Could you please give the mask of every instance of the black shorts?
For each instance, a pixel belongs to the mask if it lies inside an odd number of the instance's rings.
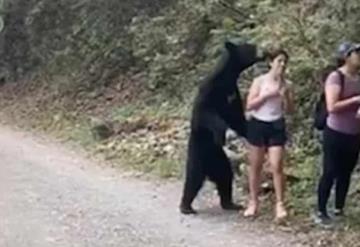
[[[248,122],[247,137],[248,142],[254,146],[263,147],[280,146],[284,146],[287,140],[285,120],[283,118],[272,122],[267,122],[261,121],[252,117]]]

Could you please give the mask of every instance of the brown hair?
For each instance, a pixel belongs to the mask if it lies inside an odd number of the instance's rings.
[[[283,55],[285,58],[287,62],[289,59],[289,54],[284,49],[280,48],[273,48],[268,51],[267,57],[269,61],[273,61],[274,59],[280,55]]]
[[[342,58],[336,58],[336,67],[338,68],[342,66],[346,63],[346,59]]]

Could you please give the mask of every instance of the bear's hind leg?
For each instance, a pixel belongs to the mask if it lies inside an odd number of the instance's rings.
[[[197,195],[202,186],[205,179],[205,175],[202,170],[197,170],[193,168],[192,169],[188,168],[187,170],[186,179],[184,187],[183,194],[181,201],[180,208],[180,212],[184,214],[196,214],[197,212],[193,209],[191,205],[193,201]]]
[[[243,209],[243,206],[235,204],[233,201],[232,196],[232,179],[225,179],[222,181],[218,181],[216,184],[218,192],[220,197],[220,201],[221,207],[225,210],[238,210]]]
[[[243,208],[241,205],[238,205],[233,202],[232,192],[233,192],[232,188],[233,184],[233,172],[231,166],[231,164],[226,155],[222,149],[220,149],[217,156],[216,163],[217,169],[216,173],[211,174],[212,176],[212,181],[215,182],[219,196],[220,196],[220,201],[221,207],[225,210],[239,210]]]

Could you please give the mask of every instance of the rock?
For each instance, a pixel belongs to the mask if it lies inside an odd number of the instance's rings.
[[[230,142],[233,140],[238,139],[237,135],[233,130],[229,129],[226,131],[226,140]]]
[[[95,140],[101,141],[109,138],[114,132],[110,123],[107,123],[106,121],[96,118],[92,118],[91,121],[92,128],[91,126],[91,132]]]
[[[274,187],[272,181],[266,181],[262,183],[260,187],[261,188],[261,192],[264,194],[266,194],[274,191]]]
[[[162,149],[167,153],[171,153],[175,151],[173,150],[175,150],[173,145],[169,144],[167,145]]]
[[[227,147],[223,147],[223,149],[225,153],[228,157],[231,160],[229,161],[233,161],[235,162],[240,161],[242,157],[240,156],[242,155],[234,151]]]
[[[242,159],[241,155],[233,151],[226,147],[223,147],[223,149],[225,153],[229,159],[231,163],[233,171],[236,175],[241,176],[240,164]]]

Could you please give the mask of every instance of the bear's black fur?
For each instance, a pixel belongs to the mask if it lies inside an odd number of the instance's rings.
[[[222,148],[225,142],[225,134],[228,127],[232,129],[240,136],[245,136],[246,132],[246,122],[243,109],[241,97],[238,91],[237,82],[240,73],[263,58],[257,55],[257,49],[256,45],[250,44],[244,44],[236,45],[227,41],[225,44],[226,51],[220,62],[212,75],[205,79],[200,88],[195,100],[192,113],[191,124],[191,131],[188,145],[188,149],[186,169],[186,178],[180,207],[180,211],[185,214],[192,214],[197,212],[193,210],[191,205],[206,178],[215,183],[220,197],[220,201],[223,209],[239,209],[240,207],[234,204],[232,198],[232,190],[233,174],[230,162]]]

